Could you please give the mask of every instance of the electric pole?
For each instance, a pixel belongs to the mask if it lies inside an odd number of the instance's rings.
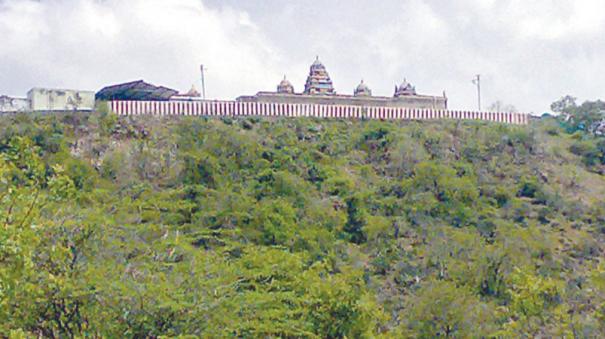
[[[478,110],[481,111],[481,89],[480,80],[481,82],[480,74],[477,74],[475,78],[471,82],[477,86],[478,106]]]
[[[203,64],[200,66],[201,74],[202,94],[202,98],[205,100],[206,99],[205,82],[205,71],[206,69]]]

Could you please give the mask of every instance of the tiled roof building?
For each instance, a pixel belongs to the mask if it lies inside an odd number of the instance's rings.
[[[142,80],[110,86],[101,89],[96,95],[96,100],[145,100],[168,101],[172,96],[178,95],[178,91],[168,88],[160,86],[156,86],[145,82]]]

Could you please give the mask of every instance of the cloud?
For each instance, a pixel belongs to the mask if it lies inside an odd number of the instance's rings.
[[[333,78],[337,91],[350,94],[362,77],[375,94],[391,95],[394,83],[405,77],[414,83],[420,92],[439,95],[445,88],[452,107],[468,109],[476,108],[476,89],[470,81],[476,73],[482,74],[484,107],[497,100],[516,105],[519,110],[541,113],[548,110],[550,103],[565,94],[574,94],[583,100],[603,97],[603,91],[594,75],[605,73],[605,39],[601,38],[605,27],[605,2],[598,0],[538,0],[529,2],[518,0],[386,0],[378,2],[366,0],[349,0],[289,2],[274,0],[240,2],[236,0],[208,0],[209,4],[217,7],[234,6],[246,9],[271,40],[287,54],[288,72],[295,86],[304,81],[306,69],[299,67],[301,63],[310,63],[314,54],[319,54]]]
[[[283,74],[287,74],[297,91],[301,91],[311,62],[317,54],[327,67],[339,93],[351,93],[362,77],[376,95],[392,95],[393,85],[404,77],[413,82],[421,93],[440,95],[446,89],[452,108],[476,108],[476,90],[470,81],[476,73],[482,74],[484,107],[497,100],[517,106],[520,110],[540,113],[548,109],[550,103],[566,93],[578,96],[581,100],[603,98],[603,88],[597,75],[605,73],[605,39],[601,38],[605,27],[605,3],[601,0],[461,0],[453,1],[431,0],[332,0],[283,1],[279,0],[39,0],[0,0],[0,36],[4,38],[0,50],[0,93],[19,94],[34,86],[71,87],[97,89],[104,85],[140,78],[184,90],[199,79],[199,63],[207,65],[208,96],[230,98],[263,90],[273,90]]]
[[[169,86],[185,92],[194,82],[199,86],[199,64],[208,64],[207,89],[208,96],[230,98],[262,88],[274,87],[275,79],[279,78],[280,53],[263,35],[245,12],[230,8],[210,9],[198,0],[105,0],[80,0],[76,1],[60,0],[37,1],[25,0],[6,0],[0,2],[0,36],[5,37],[0,50],[0,93],[20,94],[35,86],[42,86],[91,89],[96,90],[105,85],[143,78],[148,81]]]

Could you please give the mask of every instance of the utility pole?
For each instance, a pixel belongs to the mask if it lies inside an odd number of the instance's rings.
[[[206,98],[205,83],[205,71],[206,69],[203,64],[200,66],[201,74],[202,92],[202,97],[205,101]]]
[[[481,89],[480,80],[481,82],[480,74],[477,74],[475,78],[471,82],[477,86],[478,104],[478,110],[481,111]]]

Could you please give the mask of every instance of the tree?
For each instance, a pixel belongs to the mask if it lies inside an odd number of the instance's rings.
[[[73,200],[76,195],[76,184],[65,174],[60,166],[54,166],[51,177],[46,177],[44,172],[34,170],[42,167],[42,160],[37,155],[38,148],[29,145],[28,149],[33,152],[20,151],[12,156],[0,155],[0,177],[2,196],[0,203],[0,219],[5,221],[0,230],[0,285],[0,330],[5,333],[9,330],[19,329],[47,337],[73,337],[83,331],[86,323],[86,317],[83,311],[92,296],[91,290],[81,281],[83,269],[82,257],[86,255],[86,244],[92,233],[91,229],[82,224],[76,225],[61,219],[65,206],[63,202]],[[28,145],[30,140],[24,139],[15,139],[13,146],[20,150],[19,145]],[[54,218],[46,217],[50,209]],[[47,190],[43,189],[42,182],[46,182]],[[16,182],[14,174],[21,179]]]
[[[507,316],[510,320],[505,325],[503,331],[498,335],[513,336],[524,334],[536,336],[544,336],[569,337],[573,336],[570,316],[566,305],[560,303],[564,289],[562,283],[552,278],[539,276],[517,268],[511,276],[511,283],[508,292],[510,299]]]
[[[282,337],[286,338],[463,337],[605,337],[605,269],[601,255],[605,250],[605,177],[601,176],[605,157],[605,138],[578,130],[567,136],[557,124],[566,125],[561,119],[536,120],[530,127],[460,121],[408,122],[298,119],[258,120],[246,127],[238,117],[223,120],[199,117],[110,117],[106,131],[99,130],[100,118],[96,113],[0,116],[0,337]],[[584,106],[588,112],[601,107],[595,103]],[[145,130],[145,136],[124,131]],[[119,128],[109,128],[114,119]],[[562,132],[551,133],[553,125]]]
[[[400,329],[405,336],[422,338],[451,337],[489,337],[496,329],[495,318],[496,314],[492,307],[482,302],[466,288],[458,287],[453,283],[441,280],[428,282],[422,285],[418,291],[412,296],[407,304],[402,318],[406,320]]]
[[[346,207],[348,218],[343,230],[347,235],[351,242],[358,244],[364,243],[367,239],[366,235],[364,231],[364,227],[366,224],[366,213],[363,207],[363,202],[360,196],[355,195],[347,199],[346,203]]]
[[[488,107],[488,111],[495,112],[509,112],[514,113],[518,112],[517,108],[513,105],[509,104],[505,104],[505,103],[499,100],[498,100],[489,105]]]
[[[573,133],[577,131],[598,135],[602,135],[605,130],[605,106],[605,102],[601,100],[591,101],[586,101],[578,106],[575,101],[576,99],[570,96],[565,96],[551,105],[551,108],[554,112],[561,113],[561,119],[566,129],[569,133]]]
[[[565,95],[567,96],[564,96],[560,99],[552,103],[550,107],[553,112],[562,114],[560,113],[570,114],[577,107],[576,100],[578,99],[570,95]]]

